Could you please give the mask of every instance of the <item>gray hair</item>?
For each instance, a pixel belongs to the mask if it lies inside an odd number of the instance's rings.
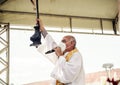
[[[76,45],[76,41],[75,37],[71,35],[68,35],[64,37],[68,37],[69,40],[74,42],[75,43],[74,48]]]

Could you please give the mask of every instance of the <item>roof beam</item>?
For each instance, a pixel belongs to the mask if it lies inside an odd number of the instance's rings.
[[[82,16],[78,16],[64,15],[53,14],[45,13],[39,13],[40,15],[47,16],[51,16],[64,17],[77,18],[83,18],[92,19],[96,19],[109,20],[114,20],[109,18],[105,18],[91,17]],[[17,11],[5,10],[1,10],[0,8],[0,13],[11,13],[24,14],[35,14],[33,15],[37,14],[35,12],[31,12]]]

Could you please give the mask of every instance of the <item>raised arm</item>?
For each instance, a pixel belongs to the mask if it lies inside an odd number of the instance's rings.
[[[45,38],[48,33],[47,32],[45,28],[41,19],[38,19],[40,26],[41,27],[39,27],[42,34],[44,38]]]
[[[42,46],[43,44],[38,47],[38,51],[44,55],[45,56],[51,61],[53,62],[51,63],[55,63],[57,59],[56,55],[53,53],[46,55],[45,55],[45,51],[46,52],[56,47],[57,45],[53,38],[50,36],[45,28],[41,19],[38,20],[40,25],[40,30],[45,40],[44,46]],[[44,51],[42,50],[45,49]]]

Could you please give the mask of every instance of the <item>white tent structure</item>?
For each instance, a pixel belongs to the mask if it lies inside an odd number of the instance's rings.
[[[55,29],[61,31],[76,32],[75,28],[76,29],[79,29],[89,30],[88,33],[94,33],[107,34],[106,30],[107,31],[113,31],[113,32],[109,34],[117,34],[118,29],[116,25],[118,12],[117,0],[89,0],[91,1],[85,0],[45,0],[39,0],[39,8],[40,16],[44,22],[46,26],[52,27],[56,27],[59,29]],[[0,2],[4,1],[4,3],[1,3],[0,6],[0,21],[3,22],[10,22],[11,25],[25,25],[32,26],[35,24],[36,14],[35,15],[36,11],[32,8],[34,7],[30,1],[31,0],[3,0]],[[88,31],[82,31],[86,33]],[[82,32],[81,30],[80,32]]]

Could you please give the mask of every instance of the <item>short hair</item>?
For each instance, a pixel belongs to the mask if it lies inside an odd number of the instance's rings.
[[[66,37],[71,41],[73,41],[75,43],[74,48],[76,45],[76,41],[75,37],[71,35],[66,35],[68,36],[64,36]]]

